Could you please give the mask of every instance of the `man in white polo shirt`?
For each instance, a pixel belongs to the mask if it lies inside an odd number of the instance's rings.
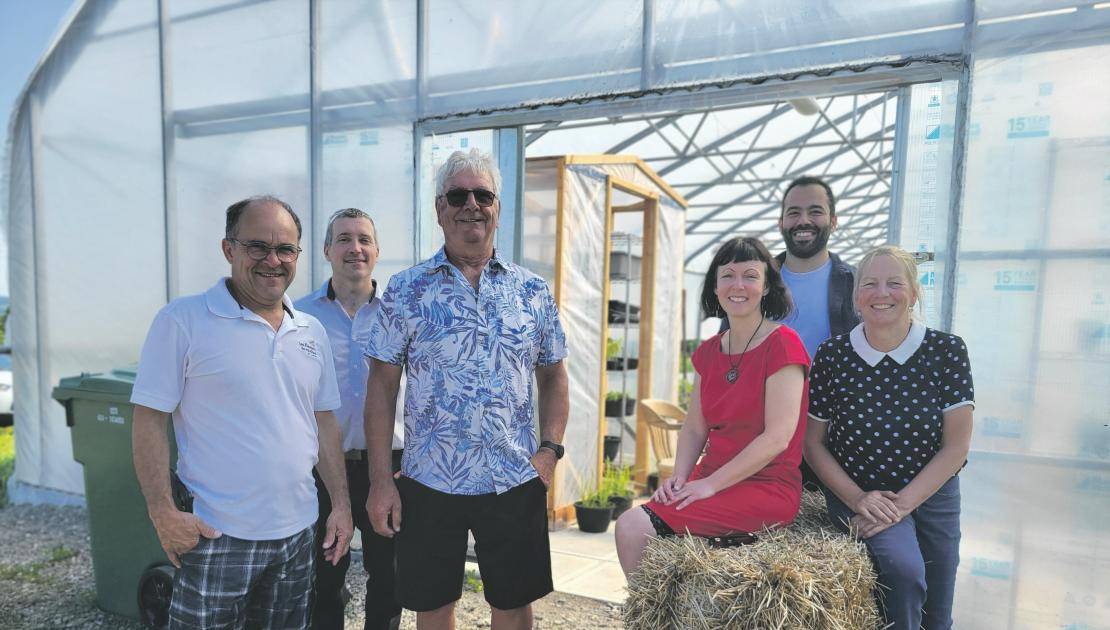
[[[330,218],[324,238],[324,255],[331,265],[332,275],[320,288],[295,302],[298,311],[314,315],[324,327],[330,340],[342,404],[336,415],[341,430],[346,462],[347,481],[355,526],[361,531],[363,568],[367,571],[364,630],[394,630],[399,626],[401,609],[394,596],[394,539],[375,534],[364,508],[369,494],[369,470],[363,418],[369,365],[363,351],[380,305],[377,283],[372,277],[380,251],[380,243],[374,222],[368,214],[356,207],[336,211]],[[317,559],[312,624],[313,630],[343,630],[345,614],[344,583],[351,559],[348,554],[336,566]],[[403,445],[403,415],[398,413],[395,420],[392,447],[392,468],[399,471]],[[321,517],[317,525],[317,537],[325,536],[324,516],[330,509],[329,492],[317,485]]]
[[[337,422],[332,411],[341,406],[330,349],[324,328],[310,315],[296,312],[285,293],[295,274],[301,223],[287,203],[272,197],[254,197],[228,207],[222,250],[231,267],[231,278],[223,278],[203,294],[176,299],[157,313],[144,345],[134,388],[133,458],[152,522],[168,558],[176,567],[169,628],[233,627],[272,628],[307,628],[314,561],[313,526],[317,519],[317,502],[312,470],[315,465],[334,500],[324,543],[334,564],[346,553],[353,530]],[[177,472],[193,499],[193,513],[179,511],[171,496],[166,422],[172,417],[178,452]]]

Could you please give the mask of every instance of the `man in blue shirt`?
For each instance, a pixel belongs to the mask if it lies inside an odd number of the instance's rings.
[[[828,250],[828,239],[837,226],[834,195],[827,183],[816,177],[805,176],[791,182],[784,195],[779,225],[787,250],[778,256],[784,281],[790,290],[796,309],[783,321],[799,333],[811,357],[815,355],[818,346],[828,338],[849,332],[859,322],[852,305],[853,269]]]
[[[364,507],[369,493],[369,472],[363,418],[366,385],[369,369],[363,350],[380,303],[377,293],[377,282],[371,277],[381,249],[373,220],[363,210],[348,208],[333,213],[325,233],[324,254],[332,268],[332,275],[319,289],[295,302],[297,309],[315,316],[324,327],[330,341],[342,406],[336,412],[345,457],[347,484],[355,525],[361,531],[363,563],[367,575],[364,628],[368,630],[396,629],[399,625],[401,609],[394,599],[393,540],[374,533]],[[313,629],[343,630],[346,595],[344,591],[345,578],[350,562],[350,554],[343,556],[337,565],[317,559],[312,624]],[[398,468],[403,442],[401,425],[394,428],[391,462]],[[317,477],[317,494],[322,516],[330,512],[330,496]],[[324,533],[322,520],[317,523],[317,535]]]
[[[385,536],[396,536],[397,596],[401,606],[416,611],[419,628],[454,628],[454,605],[461,595],[469,531],[473,535],[493,628],[532,628],[531,602],[553,591],[545,494],[563,448],[561,444],[569,408],[565,338],[552,295],[543,279],[507,260],[493,248],[499,213],[500,174],[489,155],[476,151],[453,153],[436,174],[436,213],[446,244],[434,257],[392,277],[365,350],[373,364],[367,388],[366,429],[371,465],[371,490],[367,506],[374,529]],[[386,461],[402,365],[406,369],[405,445],[401,476],[395,483]],[[538,389],[539,445],[533,418],[533,375]]]

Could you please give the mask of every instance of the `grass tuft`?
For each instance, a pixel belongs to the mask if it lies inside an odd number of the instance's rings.
[[[8,503],[7,486],[7,482],[14,468],[15,449],[13,427],[2,427],[0,430],[0,508],[6,507]]]
[[[66,561],[78,555],[76,550],[69,548],[64,545],[58,545],[50,549],[49,563],[57,563]]]
[[[474,570],[467,570],[464,577],[464,589],[468,591],[479,593],[484,590],[484,585],[479,573]]]
[[[77,551],[62,545],[56,545],[49,550],[47,559],[42,561],[20,564],[12,564],[0,562],[0,582],[5,580],[41,584],[47,584],[52,582],[53,578],[43,574],[43,570],[54,564],[66,561],[78,555]]]

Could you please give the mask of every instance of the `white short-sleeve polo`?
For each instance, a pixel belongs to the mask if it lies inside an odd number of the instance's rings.
[[[312,470],[318,459],[318,434],[314,412],[335,410],[341,405],[328,338],[320,323],[310,315],[297,312],[285,297],[285,316],[278,332],[251,310],[240,308],[222,279],[204,294],[181,298],[164,307],[155,318],[144,344],[131,402],[172,414],[178,452],[178,475],[194,496],[194,512],[203,520],[227,535],[250,540],[270,540],[291,536],[317,521],[317,500]]]

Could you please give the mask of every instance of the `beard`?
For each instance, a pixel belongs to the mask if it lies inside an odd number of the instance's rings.
[[[808,226],[797,226],[788,232],[786,231],[780,232],[783,238],[787,249],[790,254],[797,258],[807,259],[815,255],[824,250],[827,246],[828,240],[831,234],[831,225],[819,226],[806,225]],[[793,233],[801,229],[813,230],[817,231],[812,241],[805,243],[796,242],[793,237]]]

